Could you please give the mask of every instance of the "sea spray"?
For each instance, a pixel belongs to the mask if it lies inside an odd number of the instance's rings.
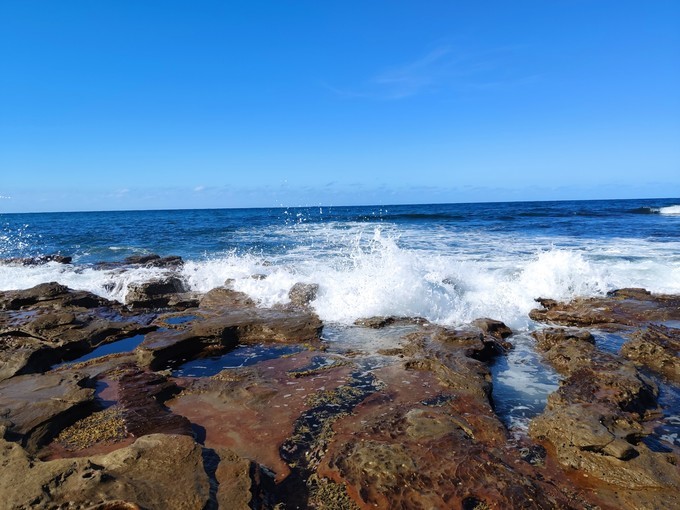
[[[40,266],[0,265],[0,290],[27,288],[50,280],[123,302],[131,283],[169,276],[169,269],[140,267],[97,269],[96,261],[119,261],[129,255],[151,253],[182,255],[186,262],[179,272],[191,290],[203,292],[226,284],[247,294],[263,306],[288,303],[288,291],[297,282],[319,284],[318,294],[311,305],[326,323],[350,324],[360,317],[379,315],[419,316],[440,324],[457,325],[485,316],[505,321],[517,330],[532,327],[528,315],[538,297],[568,300],[578,296],[599,295],[619,287],[643,287],[653,292],[680,293],[680,230],[673,212],[678,206],[676,201],[633,201],[500,204],[370,207],[285,210],[148,211],[140,212],[3,215],[0,254],[4,258],[59,253],[73,256],[73,264],[48,263]],[[629,214],[645,208],[654,209],[662,214]]]

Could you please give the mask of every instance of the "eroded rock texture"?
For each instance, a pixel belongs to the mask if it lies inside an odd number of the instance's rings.
[[[513,349],[513,332],[499,321],[483,317],[461,328],[445,328],[416,317],[368,317],[347,328],[345,335],[380,339],[379,347],[352,342],[346,347],[322,340],[322,323],[312,310],[318,286],[302,283],[290,289],[290,305],[261,308],[251,298],[226,286],[201,295],[189,292],[177,275],[181,259],[150,256],[126,260],[107,269],[123,271],[141,265],[158,268],[167,278],[131,287],[128,303],[119,304],[53,283],[22,291],[0,292],[0,498],[3,508],[136,509],[411,509],[562,508],[566,509],[677,508],[680,492],[677,449],[653,441],[652,431],[662,415],[658,401],[662,377],[677,382],[678,330],[658,322],[678,320],[677,296],[654,296],[641,289],[626,289],[601,298],[563,303],[541,300],[545,308],[531,313],[533,318],[550,324],[535,330],[536,347],[564,378],[559,389],[550,396],[546,411],[531,422],[530,437],[511,436],[495,411],[491,363]],[[175,369],[188,361],[206,365],[227,356],[231,367],[205,375],[180,377]],[[630,336],[620,355],[600,349],[594,332],[604,329]],[[132,346],[94,358],[95,349],[135,338]],[[85,353],[92,359],[67,364]]]
[[[558,391],[550,395],[545,412],[531,422],[530,431],[532,437],[549,445],[559,463],[570,473],[583,477],[609,500],[623,508],[675,508],[680,495],[680,456],[676,447],[665,446],[661,449],[646,441],[653,427],[654,419],[659,416],[657,384],[649,377],[640,372],[635,364],[615,354],[597,349],[593,336],[588,331],[558,328],[547,328],[534,333],[538,348],[555,368],[565,375]],[[622,323],[622,311],[618,307],[620,298],[626,301],[625,322],[627,326],[640,326],[659,316],[667,317],[674,312],[666,306],[674,300],[664,296],[658,303],[648,294],[637,290],[612,294],[606,309],[612,316],[605,316],[602,310],[597,311],[598,323]],[[664,332],[666,328],[649,327],[645,333],[635,333],[629,345],[643,349],[644,338],[654,331]],[[591,320],[576,320],[572,314],[566,323],[586,323]],[[649,315],[642,313],[646,306],[651,308]],[[574,313],[583,303],[579,304],[568,313]],[[635,321],[629,310],[635,310]]]

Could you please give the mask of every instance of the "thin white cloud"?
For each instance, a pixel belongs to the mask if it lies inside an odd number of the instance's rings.
[[[201,185],[194,187],[194,192],[200,193],[206,189],[206,187],[202,185]]]
[[[399,100],[419,95],[451,90],[475,89],[479,90],[524,85],[539,79],[539,74],[525,75],[515,69],[513,61],[518,58],[517,54],[521,47],[501,47],[479,51],[467,51],[456,48],[451,45],[440,45],[416,59],[382,70],[355,86],[340,88],[326,83],[322,84],[334,93],[346,97],[386,100]]]

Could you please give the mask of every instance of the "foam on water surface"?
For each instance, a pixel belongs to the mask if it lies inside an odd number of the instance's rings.
[[[516,329],[525,329],[531,324],[527,316],[538,297],[566,300],[579,296],[599,295],[618,287],[643,287],[655,292],[680,293],[680,243],[617,239],[599,240],[551,239],[549,243],[542,239],[468,234],[463,238],[440,232],[430,237],[406,229],[400,232],[369,225],[349,227],[333,237],[322,224],[304,228],[307,241],[279,253],[241,253],[236,250],[187,261],[180,273],[192,290],[206,292],[231,280],[234,289],[246,293],[263,306],[287,303],[289,289],[297,282],[316,283],[320,287],[312,306],[324,321],[351,325],[357,318],[380,315],[419,316],[440,324],[459,325],[481,317],[490,317],[504,321]],[[0,265],[0,289],[28,288],[43,282],[54,281],[123,302],[131,283],[166,277],[170,272],[161,268],[143,268],[99,270],[90,265],[48,263],[40,266]]]

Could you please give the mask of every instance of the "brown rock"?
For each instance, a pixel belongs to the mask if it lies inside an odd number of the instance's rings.
[[[87,308],[93,308],[99,306],[112,305],[113,303],[85,291],[74,291],[63,285],[53,282],[40,284],[30,289],[8,291],[0,292],[0,310],[15,310],[24,309],[40,303],[42,307],[63,308],[69,306]]]
[[[63,429],[87,414],[93,408],[94,390],[85,386],[91,382],[86,377],[76,372],[59,372],[61,373],[35,374],[19,376],[0,383],[0,420],[6,427],[6,437],[20,442],[30,451],[35,452],[41,446],[49,441]]]
[[[316,315],[304,311],[294,310],[279,310],[250,307],[241,309],[226,309],[205,318],[198,319],[187,324],[183,330],[159,331],[148,334],[145,340],[138,348],[138,357],[141,363],[155,369],[162,367],[171,360],[190,359],[207,350],[213,353],[225,352],[238,344],[277,343],[305,343],[319,340],[322,324]]]
[[[291,288],[288,295],[291,305],[300,308],[305,308],[309,306],[312,301],[316,298],[318,292],[319,286],[318,284],[313,284],[298,282]]]
[[[255,307],[255,302],[244,293],[240,292],[224,287],[219,287],[211,290],[204,295],[200,301],[200,307],[203,309],[217,309],[236,308]]]
[[[105,307],[90,311],[64,304],[76,292],[67,289],[64,294],[59,294],[62,305],[56,308],[53,307],[54,301],[45,300],[33,303],[29,311],[12,312],[8,311],[0,312],[0,381],[16,375],[43,371],[65,359],[72,359],[89,352],[101,345],[153,330],[156,326],[151,326],[132,320],[128,321],[122,320],[113,321],[107,318],[113,311]]]
[[[218,509],[251,510],[251,503],[254,490],[253,482],[251,478],[251,472],[256,471],[257,467],[250,461],[239,456],[232,451],[224,448],[220,448],[215,451],[219,457],[219,462],[215,474],[215,478],[218,484],[216,499],[217,499]]]
[[[637,363],[643,365],[675,382],[680,384],[680,329],[656,325],[650,325],[644,330],[635,332],[629,341],[622,346],[621,354]]]
[[[177,277],[172,276],[162,279],[157,279],[140,283],[134,283],[129,286],[125,299],[126,304],[133,308],[156,308],[168,306],[168,302],[173,295],[187,291],[185,283]]]
[[[116,368],[119,400],[118,404],[122,410],[122,416],[127,431],[136,437],[154,433],[179,434],[194,437],[190,421],[184,417],[173,414],[163,403],[181,390],[164,375],[142,370],[132,364]]]
[[[561,373],[569,374],[582,367],[590,365],[591,358],[596,351],[594,347],[594,337],[587,331],[583,330],[559,328],[546,328],[531,333],[537,342],[537,349],[543,352],[545,358]]]
[[[530,437],[550,444],[560,465],[588,477],[589,483],[597,484],[598,492],[614,505],[627,508],[660,508],[680,498],[680,472],[676,467],[680,460],[680,455],[671,448],[668,453],[652,451],[641,441],[648,432],[644,422],[657,411],[658,390],[654,382],[639,372],[632,363],[612,354],[598,350],[589,332],[556,328],[547,328],[534,333],[538,347],[553,366],[566,375],[558,390],[549,396],[547,407],[543,414],[533,419],[530,426]],[[615,299],[626,299],[635,293],[623,293]]]
[[[502,340],[512,335],[512,330],[506,325],[503,322],[487,318],[480,318],[472,322],[472,325],[478,327],[485,335],[489,335],[499,340]]]
[[[133,444],[108,454],[88,458],[64,459],[42,462],[32,457],[18,445],[0,440],[0,463],[3,467],[3,475],[0,479],[0,496],[4,508],[13,510],[33,508],[64,508],[83,510],[94,508],[105,509],[131,509],[135,508],[154,509],[202,510],[210,502],[210,490],[209,479],[204,468],[201,449],[192,439],[184,436],[158,435],[143,436]]]
[[[568,303],[562,303],[547,299],[536,299],[545,309],[535,309],[530,312],[530,317],[538,322],[551,323],[569,326],[596,326],[600,328],[619,328],[627,326],[637,326],[647,324],[651,322],[661,322],[671,320],[680,320],[680,296],[672,295],[654,295],[642,289],[621,289],[610,293],[605,297],[585,298],[578,298]]]
[[[426,319],[419,317],[382,316],[375,316],[373,317],[363,318],[357,319],[354,323],[355,325],[375,329],[381,329],[393,325],[422,325],[427,323]]]

